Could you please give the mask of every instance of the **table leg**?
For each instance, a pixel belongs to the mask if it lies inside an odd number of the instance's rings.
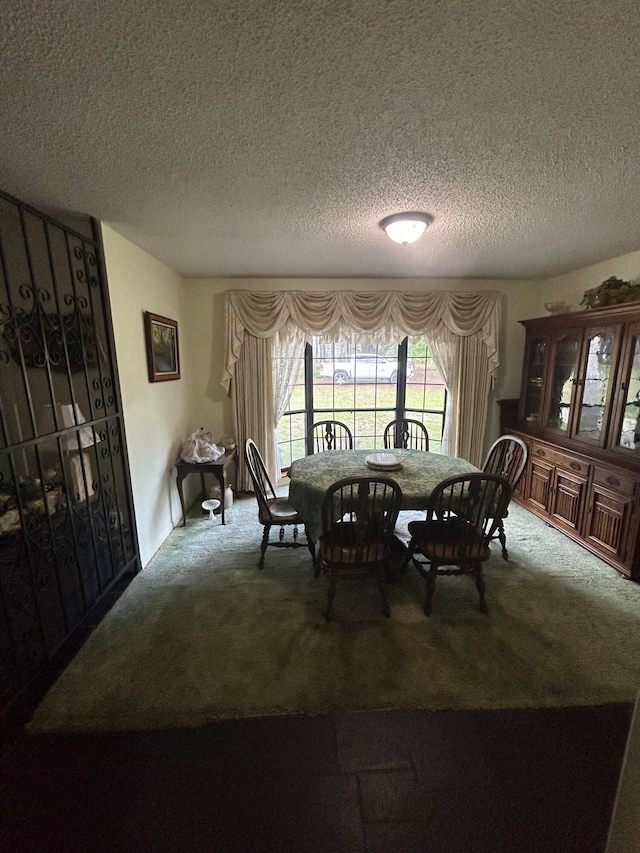
[[[182,526],[186,526],[186,517],[185,508],[182,485],[184,478],[186,475],[180,472],[177,473],[176,483],[180,501],[183,517]]]
[[[221,523],[223,526],[226,522],[225,521],[225,478],[224,471],[217,472],[216,470],[215,475],[218,480],[220,486],[221,496]]]
[[[407,570],[409,555],[408,546],[394,533],[390,542],[391,557],[385,565],[385,573],[386,581],[390,583],[398,583],[401,581],[399,573],[404,574]]]
[[[317,547],[317,543],[311,537],[305,524],[305,537],[306,535],[308,549],[312,558],[312,561],[315,567]]]

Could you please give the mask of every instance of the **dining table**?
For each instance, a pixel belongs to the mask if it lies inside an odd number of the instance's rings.
[[[446,478],[469,473],[476,473],[480,470],[465,459],[427,451],[411,449],[394,449],[386,451],[371,449],[331,450],[306,456],[293,461],[290,468],[290,483],[288,500],[304,520],[308,539],[316,543],[322,532],[322,520],[321,509],[325,493],[332,484],[343,478],[375,476],[380,475],[391,478],[400,485],[402,492],[402,510],[416,510],[425,509],[429,497],[436,486]],[[400,467],[395,470],[371,469],[367,463],[367,458],[382,453],[395,456]]]

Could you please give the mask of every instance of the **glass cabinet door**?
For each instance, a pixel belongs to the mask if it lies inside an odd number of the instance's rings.
[[[521,411],[520,418],[530,424],[539,425],[542,407],[544,375],[548,346],[548,338],[541,336],[535,336],[529,343],[526,356],[525,381],[523,393],[523,407]]]
[[[547,398],[545,420],[545,429],[556,430],[569,435],[572,407],[575,395],[576,370],[582,334],[578,331],[559,335],[552,344],[551,356],[552,360],[550,374],[550,386],[547,392]]]
[[[615,362],[621,327],[608,329],[588,330],[580,366],[580,375],[578,383],[580,391],[580,398],[577,410],[577,420],[575,432],[575,438],[597,443],[599,445],[603,444],[608,418],[608,411],[611,395],[612,366]]]
[[[629,329],[626,350],[621,359],[622,369],[622,378],[619,388],[619,394],[614,432],[609,445],[612,449],[634,453],[640,457],[640,325]]]

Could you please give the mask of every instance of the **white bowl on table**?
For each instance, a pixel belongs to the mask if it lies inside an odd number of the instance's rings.
[[[371,454],[365,457],[365,463],[370,469],[378,471],[394,471],[402,468],[402,463],[400,458],[398,455],[391,453],[380,453]]]

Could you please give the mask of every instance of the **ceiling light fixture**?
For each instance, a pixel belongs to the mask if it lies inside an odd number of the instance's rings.
[[[427,213],[415,212],[408,212],[390,215],[381,220],[380,226],[394,242],[400,243],[406,245],[419,239],[426,229],[433,221],[433,217]]]

